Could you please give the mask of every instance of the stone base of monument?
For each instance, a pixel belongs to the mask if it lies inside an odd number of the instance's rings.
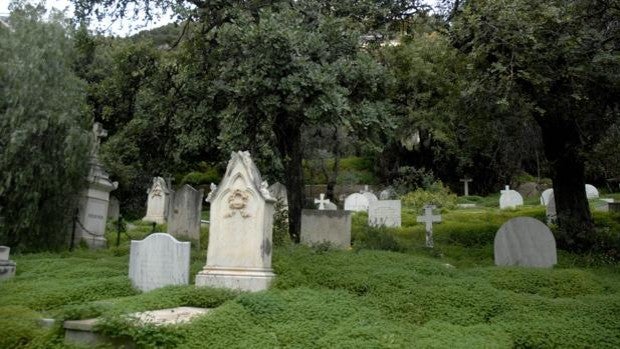
[[[115,338],[109,338],[95,331],[95,327],[99,319],[94,317],[94,319],[78,320],[69,320],[64,322],[65,336],[65,343],[70,344],[84,345],[89,347],[103,344],[107,344],[119,348],[134,348],[136,346],[129,337]],[[212,309],[189,307],[179,307],[173,308],[127,314],[127,317],[133,319],[139,324],[151,324],[159,326],[166,325],[175,325],[185,323],[190,321],[194,318],[201,315],[207,314]]]
[[[250,268],[241,268],[237,269],[227,268],[207,267],[197,274],[195,281],[196,286],[233,289],[252,292],[256,292],[268,289],[275,276],[272,269]]]
[[[16,268],[16,263],[10,260],[0,260],[0,281],[12,278],[15,274]]]
[[[106,248],[107,246],[107,241],[108,240],[103,237],[82,237],[82,240],[87,244],[90,249],[97,249]]]

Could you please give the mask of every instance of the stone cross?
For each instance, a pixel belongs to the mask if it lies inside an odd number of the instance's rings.
[[[469,178],[460,179],[460,181],[464,183],[464,196],[469,196],[469,192],[468,183],[474,181],[470,178]]]
[[[426,246],[432,248],[434,246],[432,234],[432,227],[434,222],[441,222],[441,215],[433,215],[433,210],[437,207],[434,205],[425,205],[424,208],[425,211],[423,216],[417,216],[417,222],[426,224]]]
[[[320,194],[320,199],[315,199],[314,202],[315,204],[319,204],[318,210],[325,210],[325,204],[330,203],[330,200],[328,199],[324,199],[325,194],[323,193]]]
[[[506,184],[505,189],[506,190],[499,191],[503,194],[506,194],[511,190],[508,184],[507,186]]]

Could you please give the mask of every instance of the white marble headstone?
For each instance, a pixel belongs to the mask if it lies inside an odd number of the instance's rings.
[[[363,192],[362,195],[364,195],[368,200],[369,204],[373,202],[379,201],[378,200],[377,196],[373,193],[369,192]]]
[[[338,209],[336,204],[335,204],[330,201],[330,202],[325,203],[324,208],[324,210],[336,210]]]
[[[401,227],[401,200],[379,200],[371,203],[370,202],[368,214],[368,225],[374,227],[384,226],[389,227]]]
[[[531,217],[517,217],[508,221],[501,226],[496,235],[494,241],[494,254],[495,264],[499,266],[518,266],[550,268],[557,263],[556,242],[549,228],[541,222]]]
[[[547,224],[552,224],[556,222],[557,218],[556,204],[553,192],[552,192],[548,199],[546,210]]]
[[[279,182],[277,182],[273,184],[268,189],[272,197],[282,203],[285,209],[289,209],[288,208],[287,189],[286,186]]]
[[[154,177],[151,188],[148,190],[147,211],[146,215],[143,220],[157,223],[158,224],[165,224],[168,212],[170,196],[171,192],[168,187],[165,180],[161,177]]]
[[[550,188],[543,191],[540,198],[541,205],[548,205],[549,201],[549,197],[553,194],[553,189]]]
[[[189,283],[190,242],[180,242],[170,235],[163,233],[155,233],[140,241],[132,240],[131,245],[129,268],[129,277],[134,287],[144,292],[170,285],[185,285]]]
[[[353,193],[345,198],[344,207],[345,210],[358,212],[363,211],[368,211],[369,204],[369,200],[365,195],[357,193]]]
[[[210,226],[206,265],[196,276],[196,285],[220,288],[238,289],[248,291],[259,291],[267,289],[275,276],[271,267],[272,253],[272,231],[275,199],[270,195],[267,182],[262,180],[261,176],[250,156],[249,152],[232,152],[226,172],[219,186],[212,185],[212,190],[207,199],[210,203]]]
[[[594,186],[589,184],[586,184],[585,187],[586,195],[588,199],[600,198],[599,197],[599,193],[598,189]]]
[[[523,205],[523,199],[521,195],[516,191],[509,188],[509,186],[506,186],[506,189],[501,191],[501,195],[499,201],[500,209],[517,208],[515,207]]]

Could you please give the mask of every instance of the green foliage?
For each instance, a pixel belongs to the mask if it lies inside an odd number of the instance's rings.
[[[417,189],[402,196],[401,199],[404,206],[410,207],[415,210],[419,210],[423,209],[424,205],[429,204],[437,205],[438,208],[442,208],[451,209],[455,207],[457,200],[457,196],[451,192],[449,188],[444,186],[441,181],[437,181],[429,187],[425,189]]]
[[[73,51],[67,19],[54,12],[48,20],[43,20],[44,10],[26,5],[13,11],[10,18],[11,30],[0,30],[0,243],[24,250],[57,249],[64,246],[67,238],[66,234],[75,203],[75,195],[83,188],[88,170],[88,161],[90,142],[89,132],[91,121],[85,103],[85,84],[71,70]]]
[[[285,206],[283,201],[279,197],[274,206],[273,229],[273,238],[272,238],[274,246],[283,246],[291,243],[289,232],[288,221],[288,211]]]
[[[184,176],[182,180],[181,179],[181,184],[187,184],[191,185],[195,187],[203,185],[208,185],[212,183],[219,183],[221,179],[221,176],[215,168],[210,168],[203,172],[191,172]]]
[[[390,233],[388,228],[382,227],[375,228],[364,224],[362,228],[356,230],[352,237],[352,244],[355,250],[365,249],[401,252],[406,249],[402,246],[401,246],[394,236]]]
[[[16,348],[25,347],[37,338],[45,335],[47,331],[41,328],[37,321],[42,317],[38,313],[26,307],[11,305],[5,305],[0,307],[0,347],[5,348]]]
[[[428,189],[435,183],[436,179],[432,171],[422,168],[418,169],[410,166],[399,166],[397,177],[393,180],[393,188],[396,193],[400,195],[404,195],[417,189]]]

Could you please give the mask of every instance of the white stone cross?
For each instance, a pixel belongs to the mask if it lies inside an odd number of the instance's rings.
[[[319,204],[318,210],[325,210],[325,204],[330,203],[330,200],[328,199],[324,199],[324,193],[321,193],[320,195],[320,199],[315,199],[314,202],[315,204]]]
[[[469,196],[469,192],[468,183],[474,181],[470,178],[469,178],[460,179],[460,181],[464,183],[464,196]]]
[[[507,186],[506,184],[505,189],[506,190],[499,191],[503,194],[506,194],[511,190],[508,184]]]
[[[432,232],[432,227],[434,222],[441,222],[441,215],[433,215],[433,210],[437,207],[434,205],[425,205],[424,208],[425,211],[423,216],[417,216],[417,222],[426,224],[426,246],[432,248],[434,247]]]

